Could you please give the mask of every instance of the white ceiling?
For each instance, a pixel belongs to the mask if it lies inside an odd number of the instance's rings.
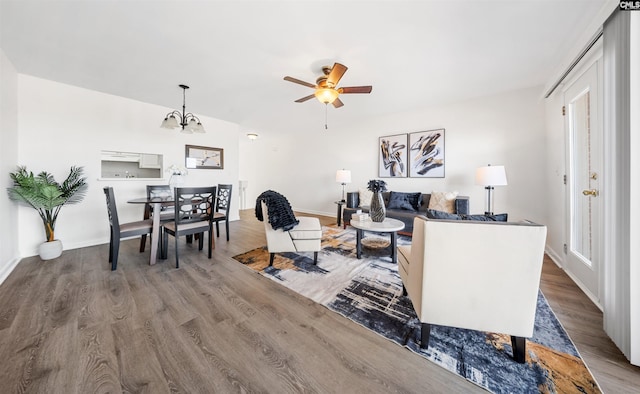
[[[183,83],[192,86],[187,93],[187,111],[237,123],[245,130],[288,132],[315,126],[324,121],[324,105],[314,99],[300,104],[293,101],[312,93],[312,89],[282,80],[287,75],[313,83],[323,67],[337,61],[349,67],[339,86],[373,85],[372,94],[343,95],[344,108],[328,108],[331,121],[348,123],[365,117],[376,116],[548,83],[561,61],[605,5],[605,0],[584,0],[366,1],[102,1],[94,0],[60,1],[0,0],[0,45],[18,72],[172,108],[179,108],[182,103],[181,91],[177,85]]]

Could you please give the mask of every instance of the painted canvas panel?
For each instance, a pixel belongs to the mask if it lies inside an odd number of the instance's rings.
[[[385,136],[379,138],[378,152],[379,160],[379,177],[407,177],[408,173],[407,162],[407,134],[401,134],[397,135]]]
[[[436,178],[445,178],[445,129],[438,129],[427,131],[417,132],[409,134],[409,177]]]

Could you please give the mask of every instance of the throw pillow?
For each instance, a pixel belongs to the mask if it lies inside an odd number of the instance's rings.
[[[432,192],[430,197],[428,209],[431,209],[451,213],[456,213],[455,204],[455,200],[458,194],[458,191],[453,192],[436,192]]]
[[[370,206],[371,200],[373,197],[373,192],[365,188],[366,189],[360,189],[359,192],[359,207],[368,207]]]
[[[426,214],[427,217],[431,219],[435,219],[456,220],[461,220],[464,218],[460,215],[431,209],[427,209]]]
[[[421,193],[407,193],[397,192],[391,191],[388,206],[385,208],[390,209],[399,209],[417,212],[419,208],[421,200]]]

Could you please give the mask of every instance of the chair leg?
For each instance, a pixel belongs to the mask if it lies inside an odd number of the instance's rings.
[[[112,266],[110,270],[115,271],[117,267],[117,263],[119,252],[120,240],[119,238],[115,238],[113,239],[112,256]]]
[[[407,296],[408,294],[405,286],[404,285],[403,283],[402,288],[402,296]]]
[[[163,234],[162,238],[161,257],[163,259],[167,259],[168,247],[168,233],[165,231]]]
[[[212,257],[212,243],[213,245],[212,235],[211,233],[213,229],[212,225],[209,230],[208,237],[207,236],[208,242],[208,258],[211,259]],[[203,235],[204,237],[204,234]]]
[[[178,247],[178,240],[179,238],[177,232],[176,233],[174,237],[175,241],[175,252],[176,268],[179,268],[179,264]]]
[[[225,221],[226,233],[226,237],[228,243],[229,241],[229,221],[227,216],[227,220]]]
[[[113,259],[113,233],[112,231],[110,235],[109,252],[109,263],[111,263]]]
[[[512,348],[513,356],[514,360],[519,363],[524,363],[526,356],[526,340],[524,337],[512,336],[511,337]]]
[[[200,252],[203,248],[204,242],[204,233],[199,233],[198,236],[198,249]]]
[[[219,237],[220,230],[219,229],[219,222],[215,222],[216,230],[216,234],[217,232],[216,236]]]
[[[431,325],[427,323],[421,323],[421,339],[420,348],[423,349],[427,349],[428,347],[429,340],[430,336]]]
[[[140,241],[140,245],[139,252],[142,253],[145,251],[146,242],[147,236],[145,233],[143,236],[142,234]]]
[[[314,251],[314,265],[317,265],[318,256],[318,252],[316,251]]]
[[[270,253],[270,257],[269,266],[273,266],[274,259],[275,255],[275,253]]]

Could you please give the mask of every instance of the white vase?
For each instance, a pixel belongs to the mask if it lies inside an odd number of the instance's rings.
[[[53,240],[55,241],[46,242],[40,245],[39,250],[39,255],[42,260],[49,260],[54,259],[58,257],[62,254],[63,246],[60,240]]]

